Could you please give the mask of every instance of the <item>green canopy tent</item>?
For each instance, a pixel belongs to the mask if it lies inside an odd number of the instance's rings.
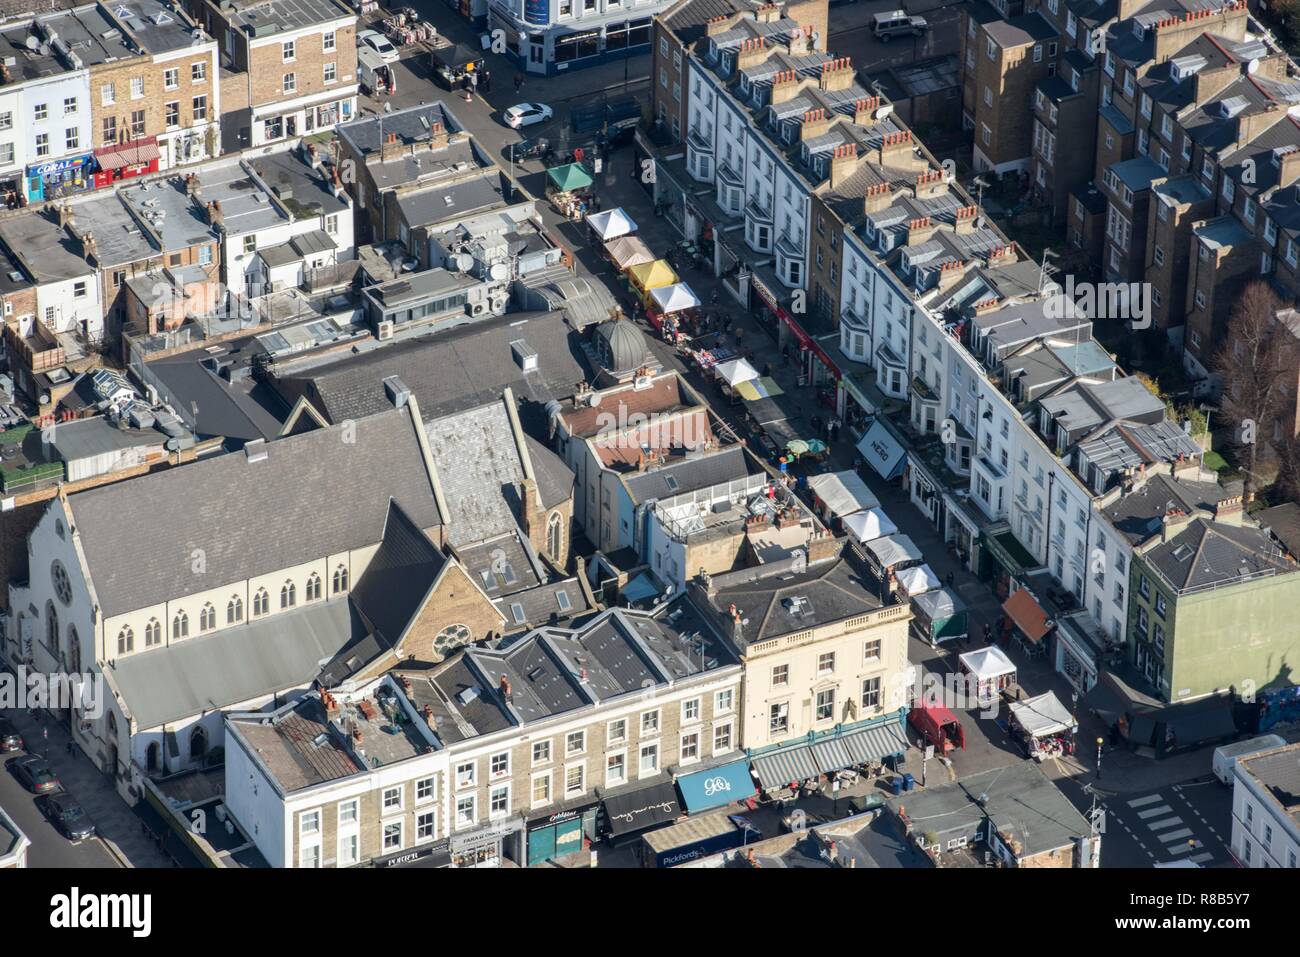
[[[590,186],[593,182],[592,177],[581,164],[573,163],[565,165],[548,169],[548,177],[553,186],[558,190],[564,192],[570,192]]]

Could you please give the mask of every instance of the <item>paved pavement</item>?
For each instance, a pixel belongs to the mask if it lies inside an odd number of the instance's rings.
[[[125,867],[173,867],[172,861],[162,853],[146,831],[140,818],[120,797],[108,777],[98,770],[79,749],[70,754],[66,746],[70,736],[61,723],[50,719],[40,720],[19,709],[11,709],[3,712],[18,728],[28,746],[46,758],[68,792],[80,802],[96,825],[100,838],[83,844],[87,854],[70,860],[58,846],[69,843],[42,818],[43,827],[27,833],[33,842],[28,861],[33,866]],[[6,774],[0,788],[0,802],[13,813],[4,787],[10,785],[32,802],[11,775]],[[42,739],[42,728],[49,728],[48,742]],[[19,820],[20,827],[27,831],[27,821]]]

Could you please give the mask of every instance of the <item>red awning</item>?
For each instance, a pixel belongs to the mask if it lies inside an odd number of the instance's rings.
[[[101,171],[112,171],[138,165],[145,165],[160,158],[160,152],[154,136],[101,149],[94,151]]]
[[[1027,589],[1022,588],[1018,590],[1005,601],[1002,607],[1004,611],[1020,631],[1030,640],[1036,642],[1041,640],[1049,631],[1048,616]]]

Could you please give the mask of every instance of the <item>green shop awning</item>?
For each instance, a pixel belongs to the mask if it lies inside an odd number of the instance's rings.
[[[557,189],[568,192],[592,185],[593,179],[583,166],[577,163],[552,168],[548,170],[548,176],[551,182]]]

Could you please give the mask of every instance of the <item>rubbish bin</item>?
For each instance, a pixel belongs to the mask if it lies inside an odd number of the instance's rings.
[[[896,776],[890,779],[890,785],[894,796],[900,796],[903,792],[903,778]]]
[[[909,772],[902,775],[902,786],[904,791],[911,791],[915,786],[915,777]]]

